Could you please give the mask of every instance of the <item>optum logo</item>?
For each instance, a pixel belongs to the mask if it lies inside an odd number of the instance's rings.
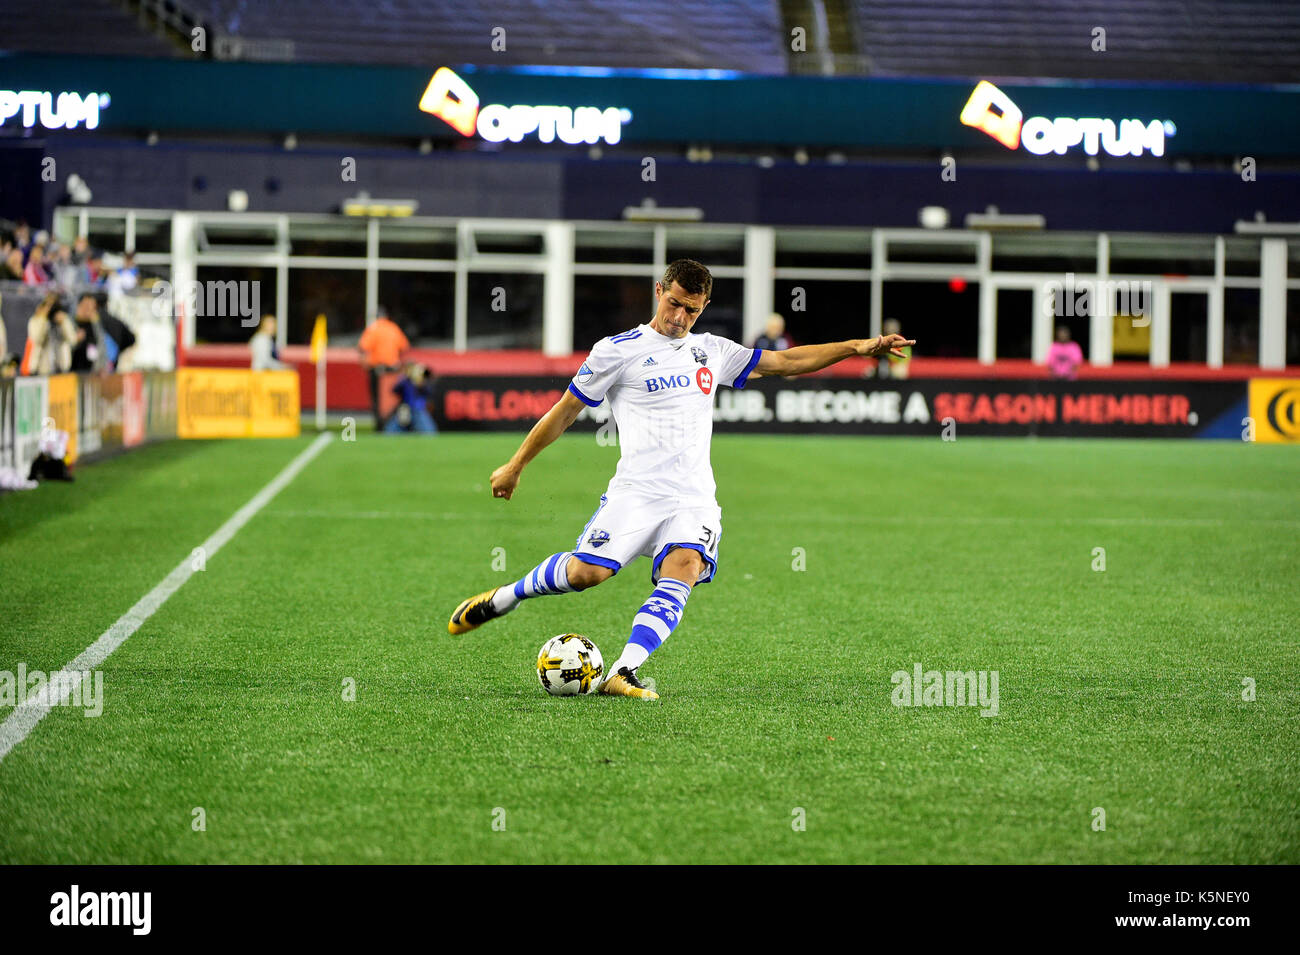
[[[1176,126],[1169,120],[1107,119],[1092,117],[1073,118],[1036,116],[1025,119],[1021,110],[1008,95],[988,81],[979,81],[960,114],[960,122],[984,132],[1011,150],[1021,148],[1038,156],[1053,153],[1064,155],[1072,148],[1081,146],[1086,154],[1094,156],[1103,151],[1114,157],[1150,155],[1164,156],[1166,138],[1176,133]]]
[[[468,138],[476,133],[488,142],[519,142],[534,133],[540,142],[549,143],[557,140],[569,144],[595,144],[601,140],[612,145],[620,142],[622,125],[631,121],[632,115],[629,109],[613,107],[603,109],[592,106],[515,105],[489,104],[481,106],[478,95],[463,78],[447,67],[441,67],[434,74],[419,103],[420,110],[438,117]]]
[[[47,129],[73,129],[82,124],[87,130],[99,127],[100,110],[109,106],[110,98],[108,93],[90,93],[83,96],[74,92],[65,92],[0,90],[0,126],[17,116],[23,128],[33,128],[38,124]]]

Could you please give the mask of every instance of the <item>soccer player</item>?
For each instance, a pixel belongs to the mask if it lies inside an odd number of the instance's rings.
[[[744,388],[750,376],[794,376],[814,372],[852,356],[902,355],[901,349],[916,344],[900,335],[794,347],[783,351],[753,350],[712,334],[692,334],[691,329],[710,300],[713,278],[706,267],[691,259],[672,262],[655,286],[657,309],[650,322],[597,342],[560,399],[531,430],[512,458],[491,474],[493,497],[511,499],[524,468],[574,422],[584,406],[597,407],[607,398],[619,433],[620,461],[605,494],[571,550],[550,555],[513,585],[498,587],[462,601],[451,616],[448,632],[461,635],[511,611],[521,602],[534,597],[585,590],[606,581],[638,557],[651,557],[652,593],[636,614],[624,652],[609,668],[599,692],[654,700],[659,695],[639,681],[636,671],[676,628],[694,587],[715,577],[722,525],[709,456],[715,388],[722,386]]]

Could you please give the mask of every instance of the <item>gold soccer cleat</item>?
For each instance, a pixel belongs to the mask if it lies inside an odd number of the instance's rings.
[[[448,632],[453,635],[460,635],[472,631],[485,623],[502,615],[492,607],[491,600],[499,588],[495,588],[462,601],[451,616],[448,625]]]
[[[627,667],[623,667],[615,674],[609,677],[602,685],[599,692],[606,695],[619,695],[648,700],[655,700],[659,698],[659,694],[643,685]]]

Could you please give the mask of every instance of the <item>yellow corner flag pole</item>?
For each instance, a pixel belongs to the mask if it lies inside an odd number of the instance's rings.
[[[316,319],[311,338],[310,349],[310,359],[316,366],[316,426],[318,431],[324,431],[326,427],[326,350],[328,342],[325,314],[319,314]]]

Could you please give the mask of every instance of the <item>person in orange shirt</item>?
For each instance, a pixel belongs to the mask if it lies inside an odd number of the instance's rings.
[[[389,318],[386,310],[382,306],[377,309],[374,320],[369,324],[359,339],[358,347],[361,357],[361,363],[368,375],[370,396],[376,431],[382,430],[384,423],[381,417],[379,402],[379,378],[386,373],[399,370],[410,347],[409,341],[398,325]]]

